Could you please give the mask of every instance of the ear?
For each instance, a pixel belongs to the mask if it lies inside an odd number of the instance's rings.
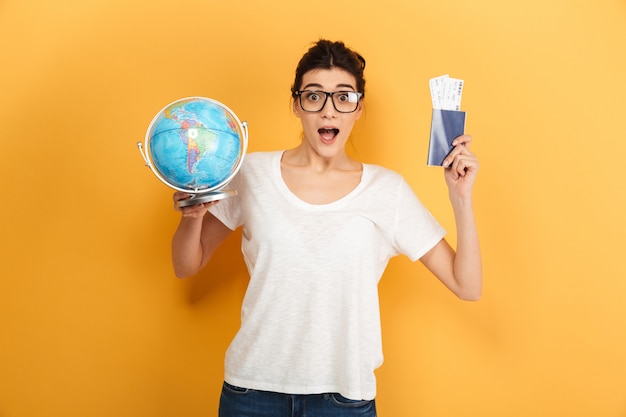
[[[301,116],[299,104],[298,104],[296,99],[292,99],[292,106],[294,115],[298,118],[301,118]]]
[[[358,120],[361,116],[363,112],[364,108],[364,104],[362,98],[359,102],[359,105],[357,110],[356,111],[356,120]]]

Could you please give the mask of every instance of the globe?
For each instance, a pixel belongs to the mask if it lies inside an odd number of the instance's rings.
[[[144,144],[137,144],[147,165],[159,179],[171,188],[191,194],[192,198],[186,203],[178,204],[182,206],[224,198],[234,193],[223,190],[239,170],[247,148],[247,124],[240,121],[232,110],[218,101],[203,97],[189,97],[172,102],[156,114],[148,128]]]

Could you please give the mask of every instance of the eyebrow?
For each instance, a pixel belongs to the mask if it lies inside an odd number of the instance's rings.
[[[321,89],[322,87],[322,85],[315,83],[309,83],[303,87],[303,89],[312,88],[316,88]],[[349,84],[339,84],[335,87],[338,88],[348,88],[354,90],[356,89],[351,85]]]

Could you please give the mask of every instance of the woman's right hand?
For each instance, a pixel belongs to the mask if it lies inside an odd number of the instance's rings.
[[[183,217],[194,218],[203,218],[208,211],[209,207],[217,203],[217,201],[202,203],[185,207],[179,207],[179,201],[187,199],[191,197],[191,194],[184,192],[176,191],[173,196],[174,205],[174,209],[181,212]]]

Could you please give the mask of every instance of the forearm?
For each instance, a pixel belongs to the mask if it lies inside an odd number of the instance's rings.
[[[173,266],[176,276],[181,278],[193,275],[201,268],[203,259],[203,251],[201,238],[203,218],[186,217],[182,217],[177,229],[174,234],[172,241],[172,258]]]
[[[472,201],[471,197],[463,197],[451,196],[452,205],[454,212],[457,231],[457,244],[456,253],[453,266],[454,270],[454,276],[458,286],[461,291],[460,297],[469,300],[476,300],[480,298],[482,291],[482,262],[479,242]]]

